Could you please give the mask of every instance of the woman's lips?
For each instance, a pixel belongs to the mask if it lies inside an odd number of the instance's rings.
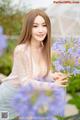
[[[40,37],[43,37],[45,35],[43,34],[41,34],[36,36]]]

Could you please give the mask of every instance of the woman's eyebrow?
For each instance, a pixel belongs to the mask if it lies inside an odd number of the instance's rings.
[[[41,23],[35,23],[37,22],[33,23],[33,24],[37,24],[37,25]],[[44,22],[42,23],[40,24],[47,24]]]

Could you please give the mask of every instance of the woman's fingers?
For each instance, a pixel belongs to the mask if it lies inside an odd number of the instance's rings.
[[[66,77],[66,75],[62,73],[58,72],[57,72],[53,74],[53,78],[56,80],[59,80],[67,78]]]
[[[57,74],[55,77],[55,80],[63,80],[63,81],[67,79],[68,79],[69,76],[63,74],[61,75]]]
[[[65,85],[68,84],[68,80],[64,80],[66,81],[61,81],[61,84]]]
[[[61,81],[55,81],[55,84],[61,87],[66,87],[68,85],[66,84],[65,84]]]

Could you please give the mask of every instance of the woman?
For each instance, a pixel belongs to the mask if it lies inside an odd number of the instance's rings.
[[[20,40],[20,44],[16,46],[15,50],[14,51],[14,59],[12,71],[10,75],[6,78],[5,82],[3,82],[0,86],[0,111],[8,111],[9,113],[9,118],[10,120],[16,118],[17,114],[12,108],[10,104],[10,102],[12,98],[21,86],[27,86],[30,82],[36,89],[40,90],[41,88],[42,90],[51,89],[51,86],[49,86],[49,82],[42,82],[36,79],[41,78],[43,78],[44,81],[46,78],[51,80],[55,83],[52,84],[63,87],[66,85],[67,79],[66,81],[66,76],[61,73],[53,73],[50,71],[51,65],[51,25],[50,21],[48,17],[44,11],[39,9],[35,9],[26,14],[24,23],[23,24],[21,35],[19,39]]]

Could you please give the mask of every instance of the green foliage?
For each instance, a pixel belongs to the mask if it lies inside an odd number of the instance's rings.
[[[64,120],[64,118],[60,116],[56,116],[54,117],[58,119],[56,120]]]
[[[2,73],[6,75],[9,75],[11,71],[12,65],[12,63],[13,59],[12,61],[13,55],[13,51],[16,44],[17,43],[13,40],[9,40],[8,42],[8,46],[5,52],[0,58],[0,73]]]
[[[8,35],[13,35],[11,34],[18,35],[20,32],[22,21],[22,16],[18,14],[13,14],[15,15],[10,15],[4,16],[4,15],[0,17],[0,23],[3,27],[4,29],[4,33]]]
[[[68,91],[70,95],[71,93],[72,98],[67,102],[70,104],[71,104],[75,105],[78,110],[78,114],[76,115],[67,117],[66,120],[80,120],[80,74],[77,74],[75,77],[74,75],[70,78],[69,82],[69,86],[67,87],[67,91]]]
[[[6,54],[1,57],[0,58],[0,73],[2,73],[6,75],[8,75],[10,73],[12,64],[11,59],[11,55],[7,53],[8,54]]]
[[[80,74],[75,75],[77,76],[72,75],[69,79],[69,84],[67,88],[67,90],[70,94],[74,94],[75,92],[79,92],[80,90]]]
[[[0,25],[3,26],[4,30],[4,33],[8,35],[12,35],[12,34],[16,35],[20,33],[21,25],[22,24],[23,12],[20,11],[16,9],[15,11],[13,7],[11,7],[12,1],[10,0],[3,0],[1,1],[0,2]]]
[[[71,98],[68,102],[71,104],[74,104],[80,112],[80,93],[79,95],[77,94],[73,94],[72,99]]]

